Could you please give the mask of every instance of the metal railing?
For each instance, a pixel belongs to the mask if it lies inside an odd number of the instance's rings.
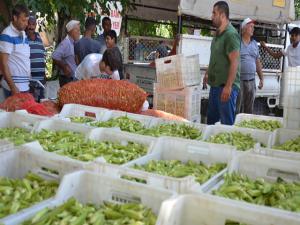
[[[160,43],[159,42],[164,40],[164,44],[166,44],[170,51],[173,43],[173,39],[169,39],[150,37],[136,36],[132,36],[130,37],[125,38],[124,47],[124,63],[128,63],[139,62],[143,63],[147,62],[151,62],[155,60],[155,56],[156,50]]]
[[[136,62],[143,63],[147,63],[151,62],[155,60],[155,53],[160,41],[164,41],[164,42],[171,50],[174,39],[167,39],[151,37],[136,36],[126,37],[124,43],[124,63],[132,63]],[[282,68],[283,58],[277,59],[273,58],[269,53],[259,45],[259,52],[264,72],[281,72]],[[277,52],[284,50],[284,45],[266,44],[272,51]],[[209,57],[208,55],[204,57]]]

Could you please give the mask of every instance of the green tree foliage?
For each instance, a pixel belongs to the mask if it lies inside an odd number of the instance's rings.
[[[300,0],[295,0],[295,12],[296,20],[299,20],[300,18]]]
[[[174,22],[174,24],[164,24],[146,21],[134,20],[128,20],[128,34],[138,36],[145,36],[156,37],[173,38],[176,33],[177,26]]]
[[[107,10],[106,5],[109,0],[16,0],[17,3],[23,3],[27,5],[33,12],[39,12],[41,16],[46,18],[49,26],[55,28],[53,29],[57,32],[56,37],[56,41],[60,42],[64,34],[64,29],[66,22],[71,19],[75,19],[80,20],[84,25],[84,21],[86,14],[90,12],[94,12],[99,22],[100,16],[96,9],[98,4],[101,8],[103,13],[107,13],[108,9]],[[127,11],[124,9],[130,9],[132,4],[130,4],[136,0],[120,0],[124,10],[123,12]]]

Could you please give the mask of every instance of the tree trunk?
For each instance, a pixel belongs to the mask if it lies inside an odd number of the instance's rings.
[[[11,19],[11,10],[13,5],[15,1],[4,0],[0,0],[0,12],[1,22],[2,22],[4,27],[8,26]]]
[[[67,23],[70,19],[69,16],[65,15],[65,13],[61,11],[62,12],[58,12],[58,17],[56,33],[55,39],[56,43],[57,46],[65,37],[66,35],[66,29],[65,27]]]

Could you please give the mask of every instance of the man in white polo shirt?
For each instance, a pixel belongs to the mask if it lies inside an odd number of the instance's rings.
[[[3,88],[5,97],[21,92],[26,92],[29,90],[30,68],[30,49],[26,35],[24,31],[28,24],[29,12],[28,8],[25,5],[17,4],[12,11],[12,21],[8,27],[6,27],[0,36],[0,67],[3,74],[3,78],[1,83]]]
[[[262,47],[264,47],[269,54],[273,57],[277,59],[283,57],[281,56],[286,56],[288,60],[288,66],[291,67],[295,67],[300,66],[300,28],[298,27],[294,27],[290,32],[290,40],[291,44],[286,48],[286,50],[278,52],[273,52],[270,48],[266,46],[265,42],[261,42]]]

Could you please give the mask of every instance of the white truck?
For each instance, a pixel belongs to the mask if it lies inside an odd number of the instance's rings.
[[[269,46],[276,50],[280,51],[285,48],[286,41],[289,37],[284,29],[286,24],[294,19],[294,0],[232,0],[228,1],[230,8],[230,18],[233,23],[237,24],[247,17],[254,19],[259,23],[258,27],[262,30],[268,30],[273,33],[282,38],[279,44],[270,44]],[[141,0],[141,4],[137,8],[136,16],[141,15],[145,15],[149,19],[156,17],[160,15],[155,9],[161,7],[159,10],[170,8],[162,17],[172,17],[171,11],[177,11],[179,24],[181,27],[181,16],[186,15],[199,18],[205,23],[209,23],[213,6],[216,1],[206,0],[170,0],[166,6],[163,1],[150,0],[152,1]],[[257,97],[262,97],[267,99],[268,108],[273,108],[280,105],[280,99],[282,99],[281,84],[281,79],[286,63],[284,59],[276,60],[271,57],[261,49],[260,52],[263,65],[263,69],[265,80],[263,89],[257,91]],[[153,83],[156,78],[154,68],[149,68],[146,62],[142,64],[136,60],[127,60],[130,49],[130,40],[132,44],[132,39],[144,40],[143,39],[152,40],[148,37],[129,37],[127,41],[128,46],[125,46],[125,63],[126,61],[125,70],[130,76],[130,80],[136,83],[146,90],[150,95],[153,90]],[[201,71],[202,77],[207,68],[210,56],[210,44],[213,37],[205,37],[197,35],[192,35],[182,34],[180,40],[177,50],[178,54],[190,55],[199,54],[199,60],[201,67]],[[203,90],[202,98],[208,98],[208,90]],[[149,11],[152,13],[143,14],[143,10]]]

